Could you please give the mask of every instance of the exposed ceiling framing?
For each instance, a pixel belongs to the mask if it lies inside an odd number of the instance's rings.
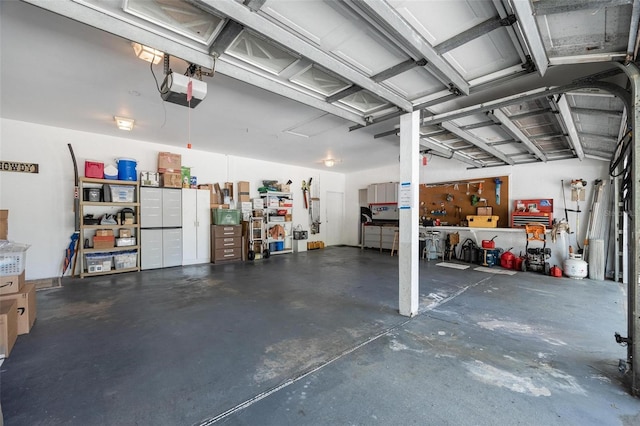
[[[404,113],[419,110],[423,113],[422,149],[478,168],[590,156],[607,159],[613,154],[622,127],[627,94],[623,88],[608,81],[618,78],[616,71],[560,87],[542,87],[472,105],[464,99],[477,99],[508,82],[516,83],[534,75],[542,79],[551,67],[569,64],[635,59],[639,10],[637,0],[589,1],[542,0],[532,1],[491,0],[439,2],[392,0],[347,0],[343,1],[213,0],[24,0],[38,6],[136,42],[151,46],[173,56],[284,96],[353,123],[352,131],[377,123],[389,125],[374,138],[398,138],[397,118]]]

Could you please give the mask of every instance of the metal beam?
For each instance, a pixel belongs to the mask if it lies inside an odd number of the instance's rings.
[[[326,97],[326,102],[331,103],[335,102],[357,92],[362,91],[362,88],[356,85],[352,85],[330,96]]]
[[[461,46],[494,30],[501,27],[513,25],[516,21],[516,16],[512,14],[502,19],[498,17],[491,18],[442,42],[434,47],[437,53],[441,55],[456,48]]]
[[[266,1],[267,0],[244,0],[243,4],[249,8],[252,12],[256,12],[260,10]]]
[[[571,84],[549,88],[541,88],[511,96],[490,101],[485,103],[467,107],[452,111],[423,118],[423,124],[438,124],[445,121],[449,121],[476,114],[486,112],[491,110],[550,96],[560,94],[582,88],[596,88],[608,91],[621,99],[627,108],[631,109],[631,102],[629,94],[626,90],[621,87],[614,84],[596,81],[586,80],[579,80]]]
[[[414,68],[419,67],[424,67],[428,62],[424,59],[417,61],[412,60],[414,59],[409,59],[372,76],[371,77],[372,80],[378,83],[403,73]]]
[[[563,121],[565,129],[568,133],[568,138],[578,158],[582,161],[585,155],[572,115],[572,108],[569,106],[566,95],[555,101]]]
[[[547,157],[510,119],[510,118],[499,109],[496,109],[488,113],[489,116],[494,118],[503,125],[503,129],[511,136],[518,140],[532,153],[540,160],[544,162],[547,162]]]
[[[572,12],[584,10],[597,10],[606,7],[617,7],[632,4],[633,0],[592,0],[588,1],[580,0],[539,0],[535,3],[534,14],[538,16]]]
[[[380,133],[374,135],[374,139],[376,139],[384,137],[393,135],[397,135],[400,133],[400,129],[398,128],[392,130]]]
[[[218,36],[215,39],[210,49],[210,52],[219,56],[226,51],[226,50],[236,38],[240,34],[244,28],[243,26],[232,20],[228,20]]]
[[[406,111],[413,111],[413,106],[410,102],[388,89],[375,82],[360,72],[329,55],[320,49],[277,25],[260,15],[252,12],[244,6],[232,0],[223,1],[215,0],[199,0],[203,5],[236,21],[243,25],[256,31],[268,38],[298,53],[330,71],[335,73]]]
[[[430,72],[447,86],[452,85],[464,94],[469,95],[469,85],[457,71],[443,59],[425,39],[397,13],[389,3],[385,1],[375,0],[358,0],[353,2],[366,12],[371,12],[398,38],[398,42],[407,45],[413,50],[419,52],[420,56],[425,58],[428,62],[427,67]]]
[[[246,70],[228,62],[224,56],[217,60],[216,68],[216,72],[229,76],[296,101],[331,114],[359,124],[364,125],[365,121],[360,115],[326,102],[322,99],[304,93],[293,87],[284,84],[278,80]]]
[[[442,123],[442,127],[466,141],[471,143],[482,149],[484,151],[503,161],[505,163],[510,165],[514,164],[513,160],[509,159],[505,154],[490,146],[485,142],[467,132],[462,130],[458,127],[452,123],[446,122],[447,123]]]
[[[544,44],[536,23],[531,3],[532,2],[528,1],[513,1],[511,4],[518,18],[518,25],[524,37],[528,49],[540,75],[544,76],[548,67],[549,62]]]

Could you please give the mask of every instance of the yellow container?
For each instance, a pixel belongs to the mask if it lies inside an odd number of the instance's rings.
[[[494,228],[497,227],[499,216],[489,216],[471,215],[466,216],[468,222],[468,226],[471,227]]]

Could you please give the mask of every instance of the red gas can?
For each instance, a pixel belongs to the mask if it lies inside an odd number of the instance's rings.
[[[500,262],[502,267],[508,269],[514,269],[514,265],[515,255],[509,251],[507,251],[502,254],[500,258]]]
[[[563,272],[561,268],[556,265],[554,265],[550,270],[550,275],[554,277],[562,277]]]
[[[522,257],[515,257],[513,263],[513,269],[516,270],[520,271],[522,267],[522,262],[523,264],[524,258]]]

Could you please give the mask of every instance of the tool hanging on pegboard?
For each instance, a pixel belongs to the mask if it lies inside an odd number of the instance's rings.
[[[500,205],[501,192],[501,185],[502,181],[500,178],[496,177],[494,180],[495,184],[496,200],[496,204],[499,205]]]

